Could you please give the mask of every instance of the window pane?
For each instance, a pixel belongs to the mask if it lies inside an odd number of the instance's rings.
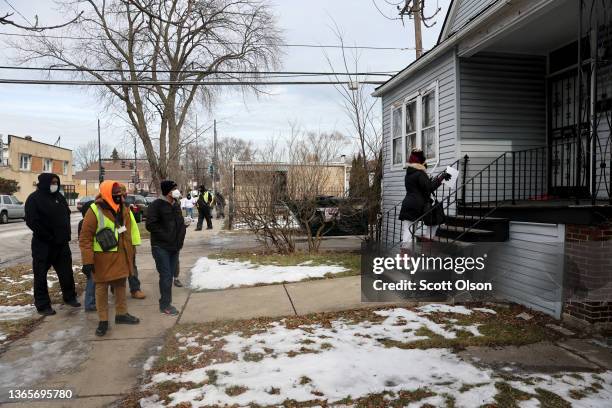
[[[393,147],[392,145],[393,151],[393,164],[401,164],[402,162],[402,152],[401,145],[402,139],[400,138],[396,138],[398,139],[393,139]]]
[[[406,133],[411,133],[416,131],[416,103],[414,100],[413,102],[409,102],[406,106]]]
[[[10,197],[11,199],[13,204],[19,204],[19,201],[15,198],[17,197],[12,196]]]
[[[435,125],[435,92],[431,92],[422,97],[422,126],[423,128]]]
[[[428,160],[433,159],[437,157],[436,140],[436,131],[435,127],[423,130],[422,134],[423,148],[425,155]]]
[[[406,149],[406,153],[405,157],[407,163],[413,148],[416,148],[416,133],[411,133],[413,134],[408,134],[406,137],[406,146],[405,144]]]
[[[11,201],[9,197],[8,196],[4,196],[3,199],[4,204],[11,204]]]
[[[402,112],[401,109],[395,109],[392,114],[393,116],[392,118],[393,138],[397,138],[401,136],[401,116]]]

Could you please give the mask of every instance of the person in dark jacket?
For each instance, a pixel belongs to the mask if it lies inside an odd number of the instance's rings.
[[[48,293],[47,276],[49,268],[53,265],[58,277],[64,303],[74,307],[80,307],[77,297],[72,267],[72,256],[69,244],[71,237],[70,209],[66,200],[59,191],[60,179],[56,174],[44,173],[38,176],[37,190],[29,195],[25,204],[25,217],[27,226],[34,232],[31,244],[34,281],[33,286],[35,307],[40,315],[52,315],[56,313],[51,306],[50,298]]]
[[[226,203],[224,196],[222,195],[220,191],[215,191],[214,195],[215,201],[216,215],[216,219],[225,218],[224,210]]]
[[[441,185],[443,180],[448,180],[452,177],[444,171],[436,177],[430,178],[427,173],[426,158],[422,150],[418,149],[413,149],[409,158],[408,168],[406,170],[405,181],[406,195],[402,203],[399,218],[402,223],[402,242],[408,242],[412,241],[412,234],[410,230],[410,226],[425,213],[426,204],[430,202],[432,193],[436,191]],[[430,236],[435,236],[437,228],[434,226],[429,232]]]
[[[213,200],[214,195],[203,186],[199,187],[199,196],[196,204],[198,212],[198,221],[196,231],[201,231],[203,224],[203,220],[206,219],[207,229],[213,229],[212,220],[211,209],[214,199]]]
[[[170,180],[163,180],[161,184],[162,197],[150,204],[147,210],[146,228],[150,233],[152,252],[160,278],[158,283],[161,296],[159,302],[160,312],[170,315],[175,315],[179,313],[172,303],[172,286],[178,264],[179,254],[184,242],[186,231],[186,220],[182,214],[179,201],[181,195],[176,183]]]

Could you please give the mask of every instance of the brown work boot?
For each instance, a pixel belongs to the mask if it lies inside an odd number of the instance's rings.
[[[138,291],[131,292],[131,297],[135,299],[141,299],[141,300],[146,298],[146,295],[140,290],[136,290]]]

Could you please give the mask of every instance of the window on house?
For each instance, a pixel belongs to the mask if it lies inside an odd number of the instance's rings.
[[[400,107],[393,110],[392,115],[392,148],[393,164],[395,165],[403,163],[402,162],[402,108]]]
[[[64,161],[63,164],[63,175],[68,175],[69,167],[69,163],[68,161]]]
[[[392,155],[393,165],[401,165],[407,162],[411,152],[414,148],[418,148],[422,149],[428,161],[434,161],[438,159],[438,151],[439,147],[438,136],[438,102],[437,87],[435,84],[416,94],[407,99],[403,108],[395,108],[392,112],[392,127],[391,131]]]
[[[52,167],[53,161],[54,160],[45,158],[44,160],[43,158],[43,172],[52,172]]]
[[[418,147],[417,140],[417,104],[416,100],[412,100],[406,104],[405,111],[406,115],[405,128],[405,161],[407,161],[413,148]]]
[[[24,170],[29,171],[31,168],[31,156],[26,154],[20,154],[20,170]]]
[[[421,100],[422,104],[422,117],[421,128],[422,136],[421,138],[422,148],[427,159],[429,160],[437,158],[437,140],[436,117],[436,94],[435,90],[433,90],[422,96]]]

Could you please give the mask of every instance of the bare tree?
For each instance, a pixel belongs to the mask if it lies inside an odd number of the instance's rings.
[[[69,21],[57,25],[47,26],[39,26],[38,14],[34,16],[34,22],[29,25],[23,25],[15,22],[14,18],[15,12],[0,12],[0,25],[5,25],[14,27],[29,31],[40,32],[47,30],[62,28],[76,22],[80,18],[82,13],[78,13],[76,17]],[[26,19],[26,17],[22,15],[23,19],[30,23],[30,21]],[[8,5],[12,8],[10,4]]]
[[[84,8],[82,17],[64,30],[72,36],[88,39],[74,41],[36,36],[15,45],[22,51],[23,61],[37,61],[51,67],[71,67],[79,70],[79,76],[104,82],[100,95],[110,107],[125,112],[128,121],[142,142],[155,182],[165,178],[178,176],[182,142],[181,133],[195,104],[209,107],[219,89],[206,85],[206,79],[213,76],[217,79],[235,79],[241,77],[234,74],[222,74],[218,71],[258,71],[277,66],[280,38],[275,19],[267,3],[256,0],[58,0],[67,13],[77,13],[77,7]]]
[[[241,166],[241,170],[236,172],[236,186],[233,197],[235,218],[237,225],[252,229],[262,242],[282,253],[295,251],[294,239],[300,229],[304,233],[310,253],[318,251],[322,238],[334,223],[333,214],[326,214],[320,208],[320,197],[329,195],[338,196],[344,194],[344,166],[338,166],[338,160],[341,152],[347,143],[347,137],[337,132],[328,133],[304,132],[292,125],[292,135],[282,145],[276,139],[257,152],[257,162]],[[331,219],[325,217],[331,215]]]
[[[79,170],[85,170],[93,164],[98,162],[98,142],[93,140],[77,147],[73,152],[73,159],[74,163]],[[102,158],[107,158],[110,156],[112,149],[109,145],[103,144],[101,146],[101,154]]]
[[[361,174],[360,183],[352,183],[351,198],[362,201],[368,210],[369,238],[373,238],[378,215],[380,211],[382,172],[382,124],[379,117],[376,113],[378,104],[377,100],[371,96],[371,90],[362,84],[364,78],[357,75],[350,75],[351,72],[359,72],[360,58],[359,51],[347,52],[342,32],[335,21],[332,30],[341,46],[341,53],[342,71],[349,76],[349,85],[335,85],[336,89],[342,98],[342,104],[346,115],[352,123],[352,129],[359,149],[359,153],[353,162],[352,174]],[[331,58],[325,54],[328,63],[333,72],[339,72],[334,70]],[[354,166],[361,166],[363,169],[358,169]],[[369,174],[373,174],[372,183]]]

